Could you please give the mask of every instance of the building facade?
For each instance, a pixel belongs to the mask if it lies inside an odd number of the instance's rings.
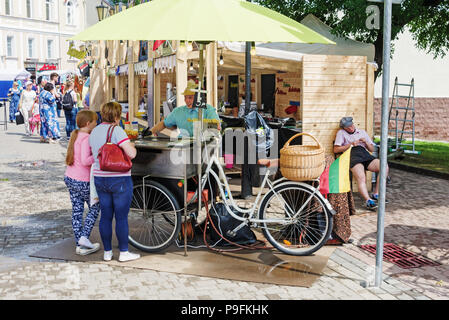
[[[80,60],[67,55],[70,43],[69,38],[73,36],[84,29],[86,25],[86,0],[0,0],[0,69],[26,69],[33,74],[45,65],[54,65],[56,69],[69,70],[74,70]],[[74,43],[77,47],[82,43]]]

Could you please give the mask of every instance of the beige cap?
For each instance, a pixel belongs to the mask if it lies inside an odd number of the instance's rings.
[[[197,87],[197,86],[194,80],[193,81],[192,79],[187,82],[187,86],[183,93],[183,95],[193,95],[196,93],[191,89],[196,89]]]

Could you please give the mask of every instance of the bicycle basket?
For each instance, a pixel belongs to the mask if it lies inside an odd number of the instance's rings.
[[[285,144],[283,148],[280,151],[280,170],[283,176],[288,179],[294,181],[304,181],[317,179],[321,175],[325,168],[325,154],[324,149],[316,138],[307,133],[298,133],[290,138]],[[290,145],[290,142],[295,138],[302,135],[306,135],[311,137],[316,143],[316,145]]]

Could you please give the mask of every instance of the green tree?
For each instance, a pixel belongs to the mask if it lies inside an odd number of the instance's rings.
[[[373,43],[375,47],[375,62],[379,65],[375,74],[376,78],[381,74],[383,62],[383,3],[372,3],[365,0],[254,0],[258,3],[285,15],[297,21],[301,21],[307,14],[313,14],[332,28],[332,32],[337,35],[349,37],[367,43]],[[434,58],[443,57],[447,54],[449,47],[449,0],[404,0],[401,5],[393,5],[392,16],[392,26],[391,30],[392,48],[394,48],[394,42],[407,27],[415,41],[415,46],[434,56]],[[366,11],[367,6],[374,4],[379,6],[380,12],[380,28],[369,30],[366,25],[366,21],[369,15]]]

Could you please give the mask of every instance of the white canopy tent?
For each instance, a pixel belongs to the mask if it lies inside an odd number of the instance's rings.
[[[292,43],[271,43],[259,44],[260,47],[267,48],[277,49],[305,54],[341,55],[350,56],[366,56],[368,62],[374,62],[375,48],[373,44],[365,43],[353,40],[349,38],[336,36],[331,33],[332,29],[312,14],[308,14],[301,22],[301,23],[336,43],[336,45],[314,44]]]
[[[374,62],[375,48],[373,44],[369,44],[353,40],[349,38],[336,36],[331,33],[331,28],[313,15],[309,13],[301,22],[301,23],[336,43],[336,45],[317,44],[297,43],[280,43],[276,42],[268,43],[256,43],[256,55],[296,61],[301,61],[303,55],[308,54],[336,55],[353,56],[366,56],[368,62]],[[219,42],[219,46],[235,52],[245,52],[245,44],[237,42]]]
[[[31,73],[24,69],[2,69],[4,70],[0,70],[0,81],[8,81],[21,80],[25,80],[31,76]]]

